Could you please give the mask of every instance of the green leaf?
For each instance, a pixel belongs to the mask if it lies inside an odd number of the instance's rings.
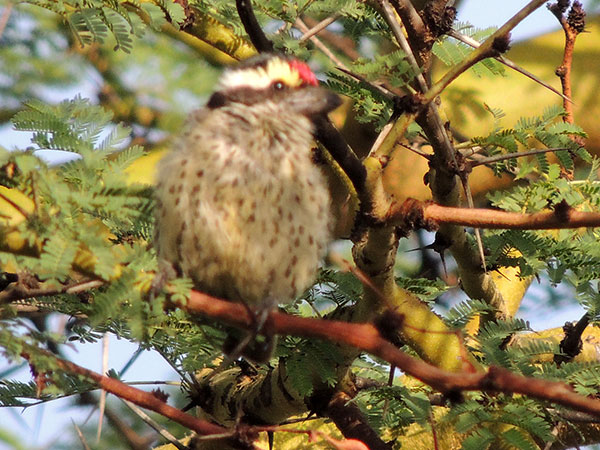
[[[502,433],[502,439],[508,444],[517,449],[522,450],[538,450],[539,447],[530,440],[519,430],[515,428],[510,428],[510,429]]]
[[[461,450],[484,450],[488,449],[490,444],[495,440],[494,434],[490,431],[484,428],[482,428],[473,433],[465,439],[462,443]]]

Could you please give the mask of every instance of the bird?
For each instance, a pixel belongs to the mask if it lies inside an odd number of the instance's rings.
[[[314,120],[336,109],[341,103],[339,96],[320,85],[314,73],[306,63],[290,56],[278,54],[260,54],[224,71],[206,105],[190,114],[181,134],[175,138],[171,151],[160,161],[157,168],[155,245],[161,267],[192,280],[194,288],[210,295],[246,305],[253,314],[256,323],[255,338],[269,312],[280,304],[292,302],[314,283],[319,264],[332,238],[333,217],[331,211],[331,200],[326,177],[314,161]],[[271,356],[274,339],[267,337],[261,350],[249,351],[228,345],[228,352],[239,352],[253,361],[264,362]],[[249,347],[250,337],[242,345]]]

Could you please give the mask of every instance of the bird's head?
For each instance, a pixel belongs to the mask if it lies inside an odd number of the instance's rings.
[[[285,108],[308,117],[327,113],[338,107],[341,103],[340,97],[326,89],[319,87],[317,78],[308,65],[300,60],[282,55],[272,54],[263,54],[247,60],[225,71],[207,105],[210,108],[217,108],[230,104],[240,103],[250,106],[268,102]]]

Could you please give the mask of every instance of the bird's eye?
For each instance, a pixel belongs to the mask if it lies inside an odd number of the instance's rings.
[[[272,88],[276,91],[280,91],[284,90],[286,86],[285,85],[282,81],[274,81],[272,84]]]

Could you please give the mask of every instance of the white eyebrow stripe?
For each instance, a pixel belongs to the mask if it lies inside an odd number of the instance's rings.
[[[258,68],[259,69],[241,70],[236,70],[224,73],[218,85],[218,90],[226,89],[227,90],[242,88],[263,89],[269,87],[273,81],[264,69]]]

